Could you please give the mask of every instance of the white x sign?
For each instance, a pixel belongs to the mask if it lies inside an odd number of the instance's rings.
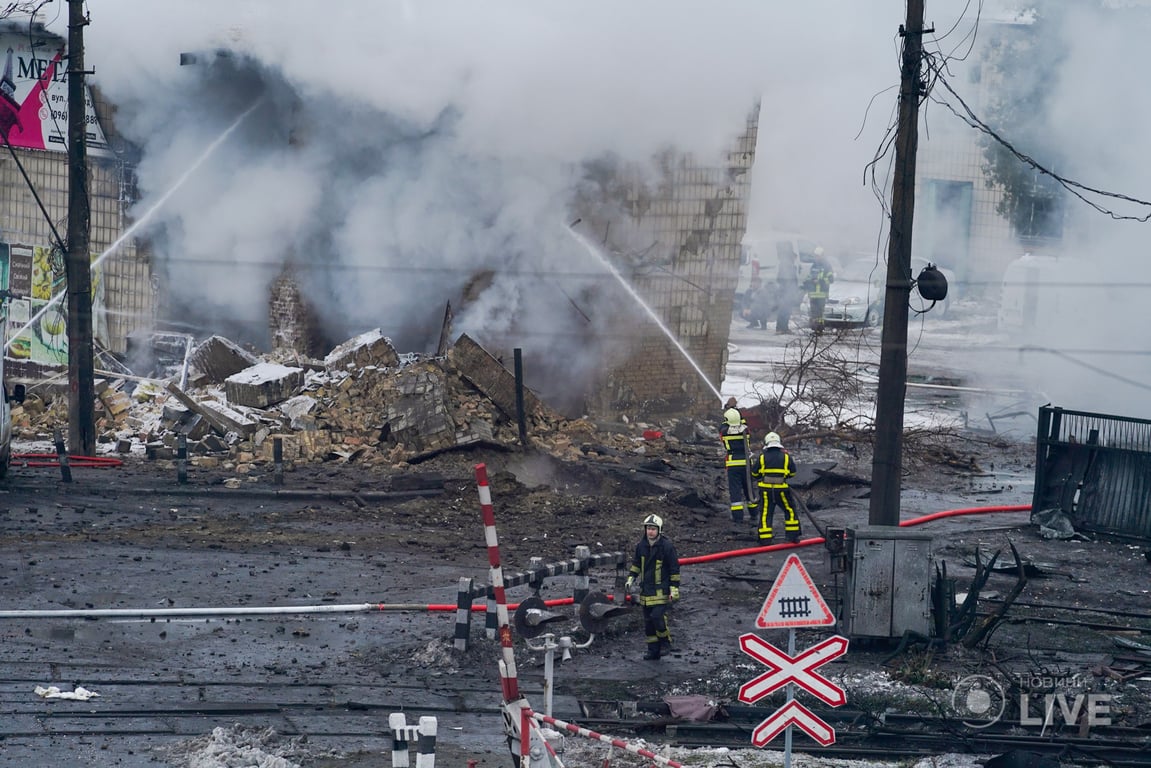
[[[846,701],[845,691],[830,680],[815,672],[817,668],[846,653],[849,641],[841,636],[834,636],[814,646],[793,658],[783,651],[773,646],[752,632],[740,636],[741,649],[768,667],[770,671],[744,684],[739,691],[739,701],[746,703],[753,703],[789,683],[793,683],[832,706],[842,706]]]

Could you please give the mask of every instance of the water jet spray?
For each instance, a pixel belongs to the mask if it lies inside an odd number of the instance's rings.
[[[675,335],[654,310],[622,275],[604,254],[601,249],[574,229],[583,220],[578,218],[565,228],[588,252],[597,258],[628,293],[655,323],[658,327],[691,366],[715,396],[717,401],[722,401],[723,397],[718,389],[708,378],[706,374]]]
[[[263,101],[262,96],[237,118],[221,135],[205,148],[193,163],[159,199],[135,222],[129,227],[104,251],[92,261],[91,270],[95,270],[101,263],[149,220],[185,183]],[[30,328],[57,303],[67,294],[64,290],[54,296],[4,343],[3,351],[7,352],[13,342]]]

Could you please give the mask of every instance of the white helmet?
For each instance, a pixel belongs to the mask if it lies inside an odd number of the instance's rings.
[[[724,417],[725,421],[728,426],[736,427],[740,426],[742,419],[740,412],[734,407],[724,411]]]
[[[664,522],[662,518],[655,514],[650,514],[644,519],[643,524],[644,528],[651,526],[656,527],[662,534],[662,530]]]
[[[768,432],[764,438],[764,448],[782,448],[782,444],[780,436],[775,432]]]

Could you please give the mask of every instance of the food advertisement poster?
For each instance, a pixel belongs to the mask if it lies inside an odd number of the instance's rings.
[[[6,358],[54,366],[68,365],[67,314],[65,287],[64,255],[60,250],[38,245],[0,244],[0,289],[8,290],[8,297],[4,303],[4,314],[7,319],[7,327],[4,336]],[[92,276],[93,314],[94,328],[100,328],[104,310],[99,271],[95,270]]]

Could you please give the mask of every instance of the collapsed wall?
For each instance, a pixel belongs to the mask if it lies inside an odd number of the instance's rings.
[[[587,419],[567,419],[552,410],[528,389],[518,392],[514,375],[470,337],[462,335],[445,356],[400,355],[378,328],[341,343],[323,359],[257,357],[222,337],[211,337],[190,352],[186,370],[165,380],[107,379],[97,386],[97,441],[113,453],[141,453],[153,460],[173,460],[181,443],[187,447],[191,465],[206,468],[224,467],[244,474],[273,461],[277,442],[286,465],[332,462],[395,467],[416,464],[444,452],[480,445],[502,450],[521,449],[519,415],[523,412],[525,433],[532,448],[566,460],[586,455],[654,454],[672,437],[668,436],[657,445],[643,436],[644,424],[634,424],[632,432],[603,433]],[[13,410],[13,432],[20,439],[42,439],[67,418],[67,397],[48,402],[35,393]]]
[[[588,397],[588,412],[607,419],[624,414],[645,419],[677,414],[703,416],[716,414],[720,406],[709,382],[717,389],[723,378],[742,240],[746,230],[749,191],[758,131],[759,106],[755,107],[722,168],[705,166],[692,156],[669,151],[659,156],[654,173],[638,166],[598,167],[586,175],[575,204],[585,230],[593,232],[620,271],[666,327],[662,329],[646,317],[637,322],[634,302],[623,297],[620,326],[629,328],[631,342],[614,353],[604,366],[605,375]],[[673,335],[705,375],[700,374],[667,334]]]

